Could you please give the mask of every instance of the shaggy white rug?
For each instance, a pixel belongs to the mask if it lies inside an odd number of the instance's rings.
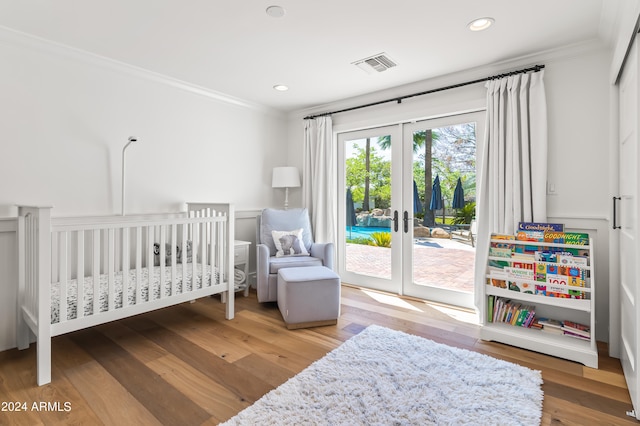
[[[337,348],[229,420],[224,425],[503,425],[540,425],[543,394],[541,388],[542,380],[540,372],[481,354],[436,343],[427,339],[372,325]]]

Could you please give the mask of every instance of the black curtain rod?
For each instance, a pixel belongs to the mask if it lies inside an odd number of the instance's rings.
[[[401,103],[405,99],[457,88],[469,85],[502,78],[528,72],[537,72],[545,68],[545,65],[536,65],[532,67],[510,72],[475,80],[457,84],[421,92],[380,101],[353,107],[335,111],[317,114],[304,117],[304,120],[313,119],[320,117],[359,109],[378,105],[391,102]]]

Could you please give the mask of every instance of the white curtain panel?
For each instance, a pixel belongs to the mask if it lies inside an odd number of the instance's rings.
[[[303,205],[309,210],[315,241],[325,243],[337,241],[337,151],[333,138],[332,119],[328,116],[305,120],[304,137],[303,192]]]
[[[476,258],[476,285],[484,285],[490,235],[494,233],[515,234],[519,222],[546,222],[547,138],[547,114],[545,90],[543,81],[544,70],[529,74],[520,74],[490,81],[486,84],[487,94],[486,133],[479,157],[477,197],[477,222],[478,228]],[[479,304],[479,291],[476,291],[476,303]]]

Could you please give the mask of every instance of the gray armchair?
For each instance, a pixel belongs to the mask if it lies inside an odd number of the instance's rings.
[[[277,301],[277,278],[278,270],[282,268],[314,266],[324,266],[333,270],[334,254],[334,243],[314,243],[312,234],[310,220],[306,207],[286,210],[266,209],[257,217],[256,236],[256,243],[257,256],[256,260],[257,280],[257,296],[259,302]],[[309,255],[288,255],[276,258],[277,249],[272,236],[272,231],[291,231],[302,228],[302,241]]]

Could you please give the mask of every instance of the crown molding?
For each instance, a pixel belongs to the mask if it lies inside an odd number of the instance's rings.
[[[140,67],[106,57],[50,40],[2,26],[0,26],[0,44],[39,52],[69,59],[118,72],[156,83],[168,86],[217,101],[240,107],[274,115],[282,115],[281,112],[272,108],[223,93]]]

